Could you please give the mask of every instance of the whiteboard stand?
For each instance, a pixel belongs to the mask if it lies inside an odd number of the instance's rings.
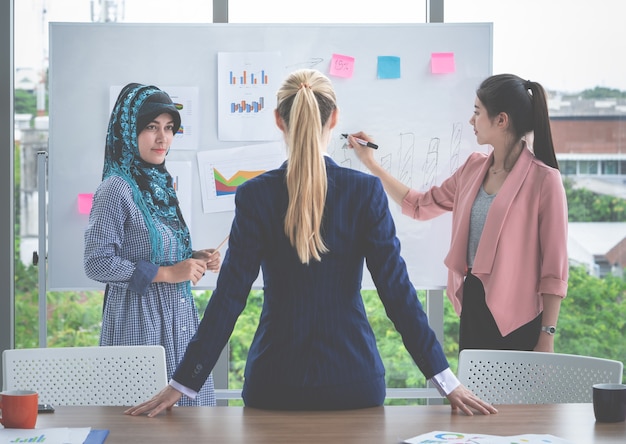
[[[444,299],[443,290],[426,290],[426,311],[430,326],[435,333],[436,337],[443,348],[444,344],[444,330],[443,326],[444,314]],[[443,404],[443,398],[435,396],[427,398],[427,405]],[[427,382],[427,387],[432,390],[435,386],[431,382]]]
[[[39,308],[39,347],[44,349],[47,345],[47,288],[46,281],[47,259],[47,251],[46,242],[47,238],[46,223],[47,197],[46,183],[47,181],[47,164],[48,155],[47,151],[39,151],[37,154],[38,176],[38,207],[39,211],[38,224],[39,235],[38,242],[38,258],[37,262],[38,266]]]

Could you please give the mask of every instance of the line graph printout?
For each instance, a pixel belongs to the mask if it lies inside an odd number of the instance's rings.
[[[281,135],[275,124],[273,111],[276,104],[276,92],[282,80],[282,71],[280,67],[281,55],[277,52],[218,52],[218,136],[221,141],[271,141],[280,139]]]
[[[286,158],[286,149],[282,142],[267,143],[245,146],[229,149],[199,151],[197,155],[204,213],[210,213],[230,211],[234,211],[234,197],[237,187],[250,179],[270,170],[278,168]]]

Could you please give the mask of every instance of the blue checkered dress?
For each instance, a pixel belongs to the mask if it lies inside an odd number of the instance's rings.
[[[103,181],[96,191],[85,235],[85,247],[84,266],[87,277],[107,284],[100,341],[101,346],[120,345],[161,345],[165,348],[168,379],[172,376],[199,324],[199,317],[190,291],[187,286],[167,283],[151,283],[158,267],[149,262],[151,249],[148,232],[142,214],[134,203],[131,190],[127,182],[118,176],[111,176]],[[208,378],[195,400],[183,397],[178,405],[216,405],[212,376]],[[167,225],[157,223],[157,228],[162,237],[166,259],[174,260],[178,242]]]

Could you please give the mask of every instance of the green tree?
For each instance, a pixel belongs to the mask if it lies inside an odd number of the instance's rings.
[[[30,266],[26,266],[20,261],[18,256],[14,266],[15,278],[15,312],[17,315],[15,319],[15,348],[31,348],[39,346],[38,289],[38,273],[36,267]]]
[[[611,88],[596,86],[595,88],[591,89],[584,90],[580,95],[581,98],[586,99],[596,99],[619,98],[626,98],[626,92]]]
[[[594,193],[587,189],[577,189],[573,187],[573,182],[569,179],[564,179],[563,183],[565,188],[568,205],[568,216],[570,222],[626,222],[626,199],[622,199],[618,197],[598,194]]]
[[[37,112],[37,100],[36,95],[32,92],[24,90],[16,89],[14,92],[14,112],[17,114],[30,114],[33,116],[35,116]]]
[[[102,313],[103,292],[95,291],[82,291],[78,292],[47,292],[48,322],[48,347],[87,346],[98,344],[101,327]]]
[[[589,275],[583,267],[571,267],[570,272],[568,294],[563,301],[559,318],[559,331],[555,346],[558,352],[564,353],[589,355],[618,360],[624,362],[626,358],[626,288],[626,279],[610,275],[603,278],[599,278]]]

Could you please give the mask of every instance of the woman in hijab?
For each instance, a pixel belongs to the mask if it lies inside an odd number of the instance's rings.
[[[85,234],[84,267],[87,277],[106,284],[100,345],[161,345],[165,348],[168,379],[173,374],[200,322],[191,291],[191,283],[196,284],[207,270],[218,271],[220,264],[219,252],[209,249],[196,251],[192,250],[190,234],[181,212],[172,179],[165,166],[165,158],[181,123],[180,114],[168,94],[154,86],[131,83],[122,88],[111,114],[107,133],[102,181],[95,194]],[[213,381],[210,376],[194,400],[182,399],[180,405],[215,405]]]

